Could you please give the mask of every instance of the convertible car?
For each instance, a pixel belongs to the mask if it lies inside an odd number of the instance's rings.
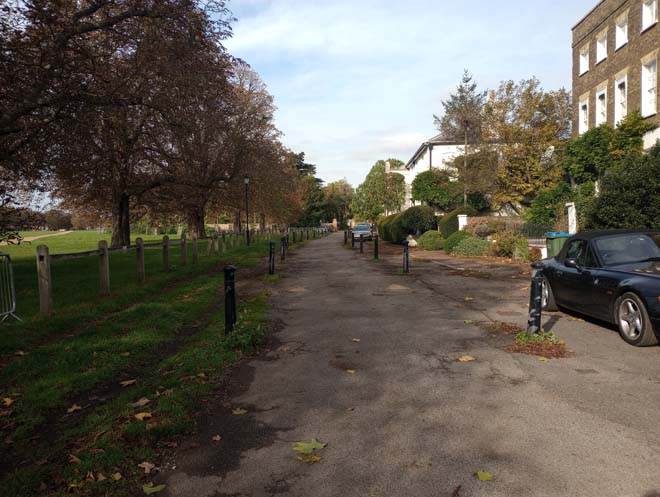
[[[628,343],[637,346],[648,346],[657,344],[660,336],[660,232],[648,231],[596,231],[577,234],[567,240],[561,251],[556,257],[543,260],[542,279],[542,305],[544,310],[555,311],[561,306],[617,325],[621,336]]]

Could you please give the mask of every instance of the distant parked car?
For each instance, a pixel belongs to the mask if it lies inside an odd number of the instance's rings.
[[[363,238],[365,240],[371,240],[373,236],[373,231],[371,225],[367,223],[360,223],[352,228],[352,233],[355,237],[357,239]]]
[[[657,344],[660,336],[660,231],[596,231],[578,234],[568,239],[558,256],[542,261],[546,267],[542,270],[543,282],[542,305],[545,310],[551,311],[564,307],[617,325],[621,337],[630,344],[637,346],[648,346]]]

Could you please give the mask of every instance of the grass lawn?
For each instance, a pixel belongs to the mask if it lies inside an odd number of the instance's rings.
[[[137,464],[148,462],[158,464],[159,456],[173,439],[194,429],[199,402],[215,388],[227,362],[256,351],[264,341],[268,325],[268,289],[278,278],[264,278],[265,273],[255,267],[268,253],[266,240],[247,247],[242,245],[225,254],[205,256],[205,242],[200,242],[200,260],[197,264],[179,265],[180,247],[170,248],[171,272],[163,273],[160,248],[145,250],[147,282],[140,286],[135,280],[135,253],[112,252],[110,261],[112,296],[102,299],[98,297],[98,258],[53,261],[55,315],[47,319],[37,315],[34,247],[3,247],[13,252],[22,323],[8,322],[0,325],[3,338],[0,348],[0,414],[2,479],[0,496],[69,495],[90,495],[126,496],[143,494],[141,486],[152,481]],[[232,336],[224,336],[223,286],[222,267],[228,262],[240,267],[237,278],[252,278],[256,293],[249,298],[239,295],[239,322]],[[94,249],[99,236],[86,231],[46,239],[53,253]]]

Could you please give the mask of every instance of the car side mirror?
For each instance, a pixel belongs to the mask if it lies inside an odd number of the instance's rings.
[[[583,269],[580,265],[575,258],[569,258],[564,261],[564,265],[569,268],[572,268],[577,270],[581,273]]]

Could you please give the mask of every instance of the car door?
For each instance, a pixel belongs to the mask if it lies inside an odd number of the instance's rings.
[[[560,267],[555,272],[554,296],[558,303],[575,310],[593,315],[595,310],[595,291],[594,282],[598,275],[599,269],[595,258],[587,240],[579,239],[569,241],[565,255]],[[581,267],[581,270],[568,267],[564,264],[567,259],[575,259]]]

